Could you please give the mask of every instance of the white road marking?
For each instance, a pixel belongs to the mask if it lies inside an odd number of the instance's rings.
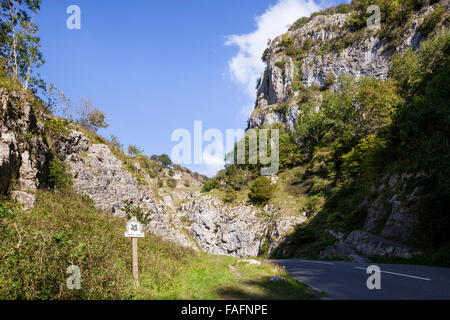
[[[312,263],[321,264],[330,265],[334,265],[334,263],[328,262],[319,261],[305,260],[297,260],[295,261],[301,262]]]
[[[381,270],[382,273],[385,273],[395,275],[406,277],[422,280],[427,281],[431,281],[431,279],[420,277],[409,275],[397,273],[385,271]],[[367,268],[358,267],[354,267],[356,268],[354,269],[367,270]]]

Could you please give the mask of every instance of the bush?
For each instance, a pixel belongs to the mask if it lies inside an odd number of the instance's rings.
[[[66,171],[68,171],[67,166],[64,162],[55,158],[50,162],[49,171],[49,181],[52,187],[59,190],[66,190],[72,187],[73,184],[72,175]]]
[[[421,26],[419,27],[419,31],[423,36],[427,36],[434,31],[434,30],[441,20],[447,8],[443,6],[436,9],[425,17],[423,22]]]
[[[169,188],[174,189],[175,189],[177,185],[177,181],[174,179],[167,179],[166,183]]]
[[[224,202],[229,203],[230,203],[234,202],[237,198],[237,194],[235,190],[233,188],[229,187],[225,190]]]
[[[270,179],[265,176],[262,176],[254,180],[250,188],[250,192],[248,196],[250,200],[255,204],[265,204],[273,198],[274,194],[274,187],[271,183]]]
[[[67,135],[69,131],[68,131],[67,127],[70,122],[67,120],[58,119],[54,118],[56,119],[51,119],[45,122],[44,124],[46,131],[51,133],[54,136],[58,136],[62,135],[65,136]]]
[[[149,223],[151,220],[151,211],[144,212],[144,210],[138,205],[134,205],[132,201],[128,200],[125,200],[123,207],[120,209],[125,212],[128,220],[135,218],[143,224],[145,225]]]
[[[220,187],[220,184],[218,180],[214,178],[210,179],[208,179],[205,183],[202,189],[202,192],[208,192],[214,189],[216,189]]]

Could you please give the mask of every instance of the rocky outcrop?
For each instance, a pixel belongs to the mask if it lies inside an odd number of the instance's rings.
[[[262,253],[271,253],[277,246],[293,229],[297,225],[304,222],[305,218],[301,216],[288,217],[279,212],[271,206],[267,206],[262,209],[246,204],[234,205],[225,205],[222,201],[210,196],[203,196],[198,199],[182,205],[181,211],[186,213],[188,218],[191,223],[190,229],[194,238],[202,249],[206,252],[213,254],[228,255],[239,257],[246,257],[257,256]]]
[[[363,208],[367,210],[367,217],[364,225],[364,229],[370,232],[378,233],[382,236],[393,240],[411,243],[420,243],[424,238],[420,228],[421,224],[417,208],[421,202],[419,196],[421,189],[419,181],[424,175],[423,173],[405,174],[393,174],[384,178],[378,187],[373,187],[367,198],[361,206]],[[416,186],[412,188],[409,186]]]
[[[353,232],[346,238],[345,242],[354,248],[357,252],[366,256],[373,257],[395,257],[409,259],[416,255],[422,254],[420,251],[410,246],[401,244],[391,241],[385,239],[381,237],[376,236],[362,230],[358,230]]]
[[[6,194],[12,188],[27,191],[34,191],[38,188],[47,185],[47,168],[52,155],[45,138],[44,127],[37,118],[36,109],[32,105],[27,95],[19,93],[6,91],[0,88],[1,109],[0,110],[0,194]]]
[[[314,17],[309,22],[298,28],[290,29],[287,33],[276,38],[270,44],[267,54],[267,66],[258,83],[255,111],[251,116],[249,122],[249,128],[259,128],[264,125],[269,126],[276,122],[281,122],[287,125],[288,130],[293,130],[301,108],[295,99],[299,92],[293,89],[293,83],[297,77],[305,87],[318,86],[322,88],[325,84],[325,78],[330,75],[336,79],[343,74],[358,77],[366,76],[385,80],[388,76],[390,60],[394,53],[410,48],[417,49],[423,39],[418,31],[424,16],[433,10],[437,5],[423,9],[410,18],[410,28],[406,30],[402,44],[392,50],[388,41],[379,37],[376,33],[369,30],[360,35],[358,40],[352,40],[348,47],[340,50],[322,50],[321,46],[332,41],[338,41],[352,32],[345,27],[348,14],[320,15]],[[292,40],[297,51],[308,42],[311,47],[299,61],[294,63],[292,57],[288,55],[284,46],[287,37]],[[279,114],[278,108],[281,103],[288,103],[291,113]],[[336,82],[331,87],[335,90],[339,90]]]
[[[121,210],[126,199],[138,205],[146,212],[151,212],[152,221],[146,226],[146,230],[161,236],[165,239],[176,242],[189,247],[196,248],[195,244],[187,237],[183,230],[180,218],[172,214],[168,214],[165,204],[151,190],[148,186],[140,185],[137,180],[124,167],[123,163],[113,154],[108,146],[104,144],[94,144],[84,135],[80,132],[72,130],[67,137],[62,137],[57,144],[57,151],[69,165],[74,179],[74,188],[79,192],[89,196],[93,201],[97,209],[110,212],[118,216],[124,217],[125,213]]]
[[[391,241],[362,230],[356,230],[348,235],[347,238],[338,241],[320,253],[320,258],[333,258],[340,257],[351,260],[355,262],[367,262],[368,260],[360,255],[368,257],[395,258],[401,258],[408,259],[421,254],[421,251],[410,246]]]

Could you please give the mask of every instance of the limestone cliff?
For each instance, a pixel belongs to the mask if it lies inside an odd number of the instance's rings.
[[[384,79],[388,78],[390,59],[394,53],[410,48],[416,49],[425,38],[420,34],[419,29],[424,17],[441,5],[442,3],[427,7],[419,11],[409,20],[408,27],[401,40],[401,44],[393,48],[388,41],[380,37],[376,30],[365,29],[356,35],[345,25],[350,14],[318,15],[299,27],[294,25],[288,32],[275,38],[267,49],[264,56],[267,66],[258,83],[255,109],[249,120],[249,128],[259,128],[264,125],[269,126],[277,122],[284,123],[289,130],[294,130],[296,121],[301,110],[302,101],[298,99],[302,88],[321,87],[325,86],[327,81],[335,82],[331,86],[334,90],[338,90],[335,80],[342,75],[347,75],[359,77],[363,76]]]

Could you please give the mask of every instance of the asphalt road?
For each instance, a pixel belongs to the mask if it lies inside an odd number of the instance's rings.
[[[298,259],[291,259],[287,260],[271,260],[271,262],[285,267],[286,271],[295,279],[313,288],[324,292],[330,295],[331,299],[338,300],[440,300],[450,300],[450,269],[411,265],[372,264],[344,262],[331,262],[313,261]],[[381,270],[381,290],[369,290],[367,286],[367,280],[371,275],[366,272],[369,265],[378,265]]]

